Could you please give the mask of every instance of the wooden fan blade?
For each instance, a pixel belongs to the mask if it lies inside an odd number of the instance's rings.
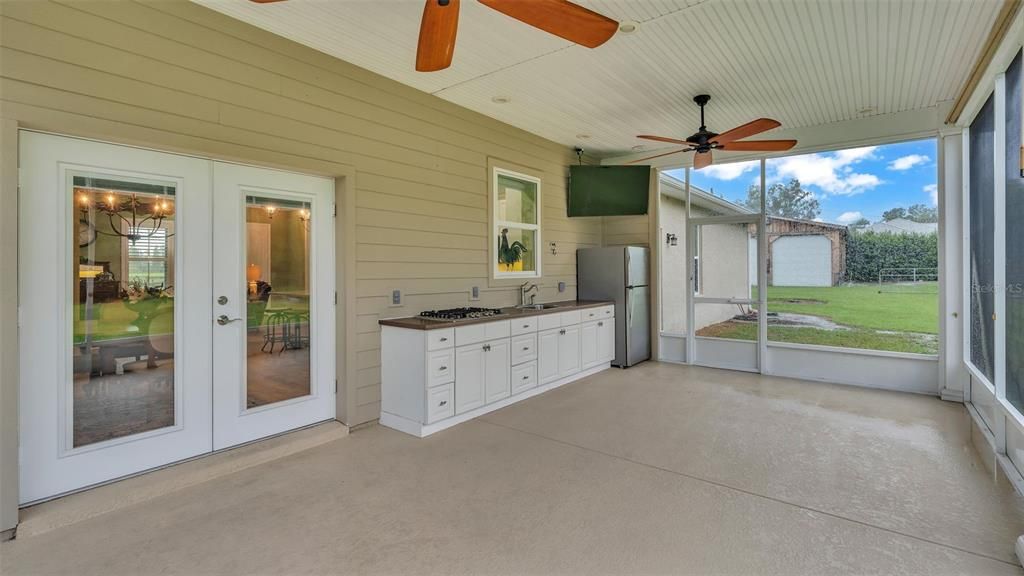
[[[687,146],[696,146],[690,142],[683,140],[666,137],[651,135],[638,135],[637,138],[650,140],[663,142],[677,144]]]
[[[261,4],[268,3],[274,3],[279,2],[284,0],[249,0],[252,2]]]
[[[692,151],[692,149],[683,149],[681,150],[677,150],[670,152],[660,154],[640,159],[627,162],[627,164],[634,164],[662,157],[679,153],[688,152]]]
[[[444,4],[439,0],[426,0],[420,30],[416,60],[416,70],[423,72],[437,71],[449,67],[453,58],[459,18],[460,0],[449,0]]]
[[[567,0],[478,0],[483,4],[506,15],[525,23],[570,41],[591,48],[596,48],[611,38],[618,29],[618,22]]]
[[[750,141],[733,142],[719,147],[719,149],[730,151],[763,151],[768,152],[783,151],[791,149],[797,144],[797,140],[756,140]]]
[[[698,170],[706,167],[712,164],[713,160],[712,154],[711,150],[706,152],[695,154],[693,167]]]
[[[771,129],[781,126],[779,122],[775,120],[766,118],[760,118],[747,123],[720,134],[711,140],[717,143],[724,144],[752,136]]]

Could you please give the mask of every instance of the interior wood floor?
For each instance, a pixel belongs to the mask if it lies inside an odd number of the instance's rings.
[[[162,428],[174,425],[174,359],[160,360],[155,368],[147,368],[144,361],[128,364],[123,374],[106,374],[102,376],[79,376],[74,383],[73,410],[73,440],[76,447]],[[264,348],[264,332],[260,329],[249,330],[247,341],[247,402],[249,409],[310,394],[310,351],[308,347],[283,349],[283,344],[277,343],[271,353],[269,345]]]

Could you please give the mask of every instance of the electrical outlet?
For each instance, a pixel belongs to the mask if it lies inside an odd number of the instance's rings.
[[[558,281],[558,292],[563,293],[561,292],[565,292],[566,288],[566,284],[564,281],[560,281],[559,283]]]
[[[401,291],[396,289],[392,291],[391,300],[391,306],[401,306],[402,304],[401,295]]]
[[[470,300],[472,301],[476,301],[480,299],[480,291],[478,286],[473,286],[471,289],[470,296]]]

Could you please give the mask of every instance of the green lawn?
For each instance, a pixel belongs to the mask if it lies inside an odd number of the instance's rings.
[[[880,292],[876,284],[864,284],[830,287],[770,287],[768,293],[769,311],[810,315],[828,319],[847,328],[843,330],[829,330],[809,327],[769,326],[769,341],[775,341],[878,350],[934,354],[938,352],[938,302],[937,283],[926,283],[902,290]],[[748,340],[756,339],[756,324],[731,321],[727,321],[700,329],[699,335]]]
[[[93,304],[87,321],[85,306],[79,303],[74,306],[75,321],[74,328],[75,342],[82,343],[87,330],[91,334],[93,342],[125,338],[147,336],[150,326],[144,321],[140,321],[140,310],[137,305],[134,310],[132,306],[120,300]],[[266,305],[262,302],[249,302],[247,320],[250,328],[259,326]],[[173,307],[173,300],[166,299],[145,312],[150,314],[156,312],[171,311]],[[158,333],[167,331],[170,327],[165,322],[153,329]]]

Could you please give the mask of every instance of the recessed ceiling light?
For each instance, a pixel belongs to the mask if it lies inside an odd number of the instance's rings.
[[[587,134],[577,134],[576,137],[578,139],[586,140],[591,138],[591,135]]]
[[[512,99],[508,96],[502,96],[493,96],[491,99],[492,102],[498,104],[508,104]]]
[[[640,25],[637,21],[622,21],[619,26],[619,32],[626,34],[631,34],[637,31]]]

